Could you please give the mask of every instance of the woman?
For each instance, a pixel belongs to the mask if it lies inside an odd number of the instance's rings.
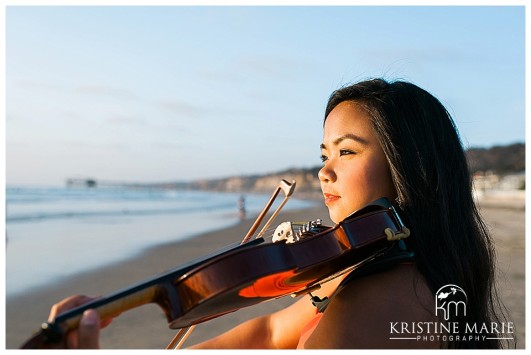
[[[331,220],[337,223],[366,204],[381,197],[394,201],[412,233],[404,242],[415,255],[414,262],[400,262],[380,271],[353,278],[342,284],[339,292],[334,293],[346,275],[325,284],[314,296],[331,298],[324,312],[320,312],[305,298],[278,312],[248,321],[230,331],[193,347],[201,348],[497,348],[501,346],[498,339],[477,338],[463,341],[466,324],[488,324],[500,321],[497,312],[499,305],[494,285],[494,254],[492,242],[472,198],[471,181],[464,152],[452,119],[440,102],[429,93],[410,83],[400,81],[389,83],[380,79],[361,82],[338,90],[331,95],[326,109],[321,153],[324,164],[318,175]],[[442,323],[441,314],[436,315],[435,297],[444,285],[457,285],[466,292],[467,312],[454,312],[444,324],[456,322],[453,328],[425,329],[429,325]],[[93,347],[98,345],[99,320],[96,312],[87,311],[77,334],[72,334],[72,346]],[[84,297],[72,297],[54,306],[50,316],[86,301]]]

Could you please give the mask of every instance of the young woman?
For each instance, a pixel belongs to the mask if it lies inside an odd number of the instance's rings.
[[[413,260],[396,263],[384,269],[344,281],[347,274],[327,283],[313,295],[331,298],[324,312],[317,312],[315,306],[305,297],[282,311],[248,321],[229,331],[193,348],[500,348],[500,340],[481,336],[465,339],[465,331],[503,320],[498,317],[500,307],[494,285],[494,254],[492,242],[472,198],[471,181],[464,152],[455,126],[448,112],[436,98],[421,88],[406,82],[389,82],[376,78],[337,90],[331,95],[326,110],[321,151],[323,166],[319,173],[322,192],[332,220],[337,223],[372,201],[384,196],[395,203],[412,234],[404,243],[415,255]],[[435,297],[445,285],[458,285],[466,294],[466,312],[453,312],[448,321],[435,313]],[[98,346],[99,319],[95,311],[87,311],[78,330],[70,336],[72,347],[93,347]],[[54,305],[50,316],[87,301],[85,297],[75,296]],[[445,324],[446,328],[437,328],[437,324]],[[340,292],[334,292],[341,283]]]

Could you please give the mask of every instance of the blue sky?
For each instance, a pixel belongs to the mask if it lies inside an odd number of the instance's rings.
[[[103,7],[7,6],[6,11],[6,181],[8,185],[63,185],[67,177],[85,177],[122,181],[169,181],[271,172],[293,167],[319,166],[319,148],[324,107],[331,92],[343,85],[372,77],[409,80],[430,91],[446,105],[456,121],[465,147],[501,145],[525,141],[525,8],[521,6],[470,7],[362,6],[333,7],[321,6],[272,7],[186,7]]]

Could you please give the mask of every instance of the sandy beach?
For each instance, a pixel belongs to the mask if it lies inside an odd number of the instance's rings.
[[[6,348],[11,349],[18,348],[47,318],[51,305],[57,301],[72,294],[105,295],[133,284],[238,241],[244,236],[252,223],[251,219],[226,229],[209,233],[177,243],[159,246],[151,249],[136,258],[94,271],[84,273],[60,283],[36,290],[29,293],[6,299]],[[517,205],[489,203],[482,206],[482,212],[493,233],[498,253],[498,282],[503,300],[515,325],[518,338],[517,348],[525,349],[525,243],[524,239],[525,223],[523,201]],[[177,331],[168,328],[164,315],[156,305],[147,305],[127,312],[115,319],[111,325],[102,332],[101,346],[110,349],[158,349],[165,348]],[[241,310],[199,325],[188,339],[185,346],[196,343],[220,333],[247,319],[282,308],[295,301],[289,297],[284,298]],[[305,210],[284,212],[278,217],[277,222],[287,221],[306,221],[327,216],[326,208],[317,207]],[[330,221],[323,219],[326,224],[331,225]]]

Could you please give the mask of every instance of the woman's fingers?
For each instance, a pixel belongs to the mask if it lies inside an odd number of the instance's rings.
[[[104,327],[110,324],[113,319],[108,319],[100,320],[100,317],[97,311],[93,309],[87,309],[83,314],[81,318],[77,329],[73,329],[66,334],[66,344],[68,348],[92,349],[99,348],[99,340],[100,328]],[[83,295],[75,295],[64,299],[53,305],[50,312],[48,321],[52,323],[56,316],[69,310],[87,303],[95,299],[96,298]]]
[[[86,349],[95,349],[99,348],[100,318],[98,312],[92,309],[89,309],[84,312],[79,325],[78,331],[79,335],[78,337],[79,345],[78,343],[79,348]]]
[[[84,304],[96,298],[83,295],[74,295],[60,301],[52,306],[51,310],[49,315],[48,322],[52,322],[58,314],[60,314],[68,310]]]

